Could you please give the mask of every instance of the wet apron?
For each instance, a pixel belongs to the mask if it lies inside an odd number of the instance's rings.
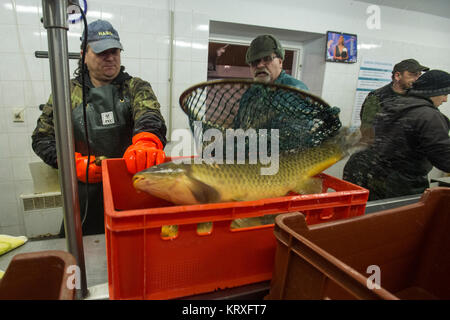
[[[113,85],[107,85],[96,88],[90,88],[87,98],[87,102],[86,113],[88,132],[90,152],[91,157],[100,156],[104,156],[108,158],[121,158],[126,150],[132,143],[132,132],[133,128],[131,106],[129,98],[121,98],[118,89]],[[104,218],[103,195],[102,183],[89,184],[88,195],[86,192],[86,184],[78,180],[78,185],[81,221],[85,220],[82,226],[83,235],[97,234],[104,233]],[[73,109],[72,116],[75,145],[75,151],[80,153],[85,157],[88,153],[88,147],[86,141],[83,112],[83,105],[81,104]],[[62,226],[60,235],[64,236],[64,226]],[[85,213],[86,202],[88,202],[88,211]]]
[[[130,102],[128,98],[121,99],[115,85],[107,85],[97,88],[91,88],[87,97],[87,109],[86,107],[90,154],[97,156],[105,156],[109,158],[121,158],[127,148],[132,142],[132,128],[133,130]],[[75,147],[75,151],[87,156],[88,152],[84,126],[83,107],[80,103],[72,112],[72,118],[74,131]]]

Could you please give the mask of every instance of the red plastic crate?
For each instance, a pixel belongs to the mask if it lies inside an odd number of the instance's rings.
[[[274,224],[240,229],[230,229],[231,222],[236,219],[299,211],[306,215],[308,224],[312,224],[363,215],[368,197],[368,190],[325,174],[318,175],[323,179],[324,193],[308,195],[291,195],[283,197],[253,201],[177,206],[143,192],[137,192],[132,185],[132,175],[128,173],[123,159],[109,159],[102,162],[105,212],[105,230],[109,289],[110,299],[171,299],[254,283],[271,279],[272,275],[276,245],[276,240],[273,233]],[[178,233],[175,238],[162,238],[160,234],[162,225],[179,225]],[[197,224],[202,222],[213,222],[213,230],[208,234],[197,234]],[[325,192],[330,188],[337,192]]]
[[[331,222],[313,226],[306,226],[303,214],[289,213],[277,216],[274,232],[277,242],[275,261],[270,292],[266,299],[287,300],[309,300],[330,299],[337,300],[374,299],[397,300],[450,300],[450,188],[436,187],[425,190],[420,200],[416,203],[382,211],[350,219]],[[368,267],[377,267],[379,289],[368,285],[373,282],[374,269]]]

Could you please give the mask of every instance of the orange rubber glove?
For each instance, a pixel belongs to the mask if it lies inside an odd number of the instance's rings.
[[[128,147],[125,152],[123,157],[126,163],[128,171],[132,174],[136,173],[150,167],[164,162],[166,156],[163,150],[163,145],[157,136],[151,133],[147,132],[142,132],[135,135],[132,140],[132,145]]]
[[[77,178],[82,182],[86,183],[86,169],[88,165],[87,156],[83,156],[79,153],[75,151],[75,158]],[[91,155],[89,164],[88,181],[90,183],[97,183],[102,181],[102,170],[101,166],[97,166],[95,163],[95,156]]]

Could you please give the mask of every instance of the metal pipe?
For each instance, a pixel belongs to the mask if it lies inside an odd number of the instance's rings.
[[[57,151],[58,166],[60,170],[60,182],[63,199],[64,224],[68,251],[75,257],[80,271],[79,286],[76,291],[76,298],[79,299],[87,296],[88,292],[87,286],[82,234],[82,229],[80,217],[80,211],[74,155],[74,141],[71,114],[70,81],[70,75],[68,57],[68,51],[67,32],[68,28],[67,1],[55,0],[42,0],[44,26],[47,31],[48,45],[54,113],[55,134]]]
[[[172,119],[173,115],[172,114],[173,95],[174,77],[173,79],[174,73],[174,46],[175,42],[174,33],[174,12],[172,9],[170,12],[170,50],[169,73],[169,116],[167,130],[168,128],[168,140],[171,141],[172,127]]]
[[[384,210],[391,209],[411,204],[416,203],[420,200],[422,194],[417,194],[415,195],[411,195],[393,198],[378,200],[372,201],[368,201],[365,210],[365,214],[376,212]]]
[[[78,60],[81,58],[81,54],[78,52],[69,52],[68,54],[68,58],[71,59]],[[48,58],[48,52],[46,51],[35,51],[35,57],[38,58]]]

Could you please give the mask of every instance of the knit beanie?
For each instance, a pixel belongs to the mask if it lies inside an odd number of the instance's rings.
[[[408,91],[408,94],[413,95],[425,97],[432,97],[442,95],[448,95],[450,92],[450,74],[444,71],[438,70],[430,70],[418,78],[418,80],[413,83],[413,87]]]

